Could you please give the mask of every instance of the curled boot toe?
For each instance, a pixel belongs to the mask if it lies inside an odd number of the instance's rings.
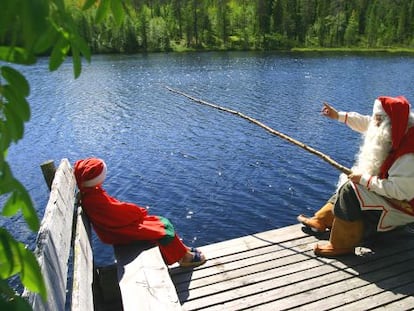
[[[302,223],[305,226],[311,229],[312,231],[317,232],[325,232],[327,228],[325,224],[316,218],[315,217],[309,218],[302,214],[297,217],[298,222]]]
[[[331,228],[333,221],[334,217],[333,210],[334,205],[330,202],[328,202],[316,212],[313,217],[309,218],[303,215],[299,215],[297,218],[298,221],[308,228],[315,232],[320,232],[322,233]]]

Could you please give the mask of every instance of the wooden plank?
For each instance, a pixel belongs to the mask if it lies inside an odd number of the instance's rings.
[[[265,305],[270,308],[282,308],[285,310],[293,309],[298,310],[308,310],[313,307],[319,310],[328,310],[334,308],[340,308],[340,306],[350,301],[357,300],[361,294],[372,296],[384,290],[378,289],[378,283],[387,283],[382,278],[390,278],[395,273],[399,273],[399,278],[403,277],[406,263],[402,264],[397,271],[384,271],[383,276],[377,275],[378,279],[370,278],[370,281],[359,277],[357,272],[351,268],[334,271],[328,275],[320,275],[309,281],[305,282],[301,282],[300,287],[294,288],[302,290],[299,292],[291,292],[289,296],[280,297],[280,292],[270,297],[274,291],[266,292],[263,296],[259,298],[261,302],[270,301]],[[373,304],[372,300],[368,300],[368,306],[358,302],[356,309],[363,310],[370,308]],[[369,286],[371,282],[375,282],[373,286]],[[249,300],[254,303],[259,301]],[[376,303],[379,300],[375,299]]]
[[[300,247],[303,241],[295,240],[290,242],[275,244],[270,244],[270,246],[253,248],[245,248],[245,244],[241,238],[238,250],[238,252],[235,253],[212,258],[213,254],[211,254],[202,247],[200,248],[207,256],[208,260],[205,265],[194,271],[193,272],[191,280],[193,281],[199,278],[205,278],[211,274],[215,274],[219,271],[214,271],[216,268],[222,271],[231,269],[233,266],[237,268],[239,267],[238,261],[245,259],[251,259],[255,264],[259,260],[268,260],[265,258],[261,258],[261,256],[276,256],[281,257],[291,255],[292,251],[291,247],[295,246]],[[187,271],[177,268],[171,268],[171,274],[174,278],[175,284],[179,283],[181,279],[188,280]],[[308,242],[315,240],[311,238],[308,240],[303,240]],[[294,253],[298,253],[295,250]],[[212,267],[212,269],[208,268]]]
[[[169,275],[167,266],[164,262],[158,247],[150,246],[143,246],[137,243],[123,246],[118,246],[114,247],[115,255],[117,259],[119,282],[123,303],[124,311],[141,310],[139,311],[182,310],[174,285]]]
[[[90,239],[91,234],[90,230],[91,230],[89,221],[81,208],[78,208],[76,226],[73,249],[73,279],[71,303],[71,311],[93,311],[94,307],[92,287],[93,279],[93,254]]]
[[[206,264],[190,272],[186,272],[176,268],[170,271],[184,310],[309,310],[316,309],[321,310],[351,306],[345,310],[360,310],[389,305],[399,306],[403,310],[409,306],[414,275],[411,263],[414,259],[414,254],[410,254],[414,245],[413,237],[398,233],[386,235],[388,239],[382,240],[371,249],[357,247],[357,256],[348,256],[332,259],[315,257],[312,250],[318,239],[304,234],[300,224],[206,246],[201,248],[209,259]],[[370,303],[369,297],[375,297],[375,304]]]
[[[268,247],[250,250],[240,253],[207,261],[209,266],[192,271],[191,279],[188,272],[183,271],[181,274],[176,273],[173,277],[178,292],[184,291],[203,286],[213,285],[222,280],[228,281],[232,278],[236,278],[240,275],[242,276],[253,272],[258,273],[275,267],[285,267],[289,264],[308,260],[311,255],[309,251],[300,253],[292,249],[286,248],[286,245],[272,245]]]
[[[334,296],[327,287],[323,298],[307,304],[303,309],[313,308],[317,308],[321,310],[334,308],[349,310],[355,310],[355,304],[360,309],[365,309],[374,306],[373,298],[376,304],[389,303],[402,297],[398,295],[396,289],[411,285],[414,279],[414,269],[411,269],[411,263],[414,259],[414,254],[407,256],[404,252],[399,255],[394,255],[392,267],[387,260],[378,260],[375,262],[370,262],[363,266],[353,268],[358,272],[358,276],[354,279],[344,283],[335,284],[343,290]],[[368,268],[373,270],[367,272]],[[407,288],[404,289],[407,295]],[[390,298],[389,294],[393,295]]]
[[[378,284],[371,284],[371,285],[360,289],[360,294],[363,293],[365,297],[361,297],[361,300],[350,301],[346,304],[337,308],[339,310],[355,310],[355,306],[361,309],[368,309],[384,307],[388,310],[413,310],[414,306],[414,271],[409,271],[411,272],[404,273],[383,281]],[[372,287],[376,287],[376,291],[368,292]]]
[[[261,262],[252,263],[248,261],[243,261],[243,263],[233,263],[240,266],[231,269],[228,264],[221,272],[213,273],[211,275],[204,278],[199,278],[192,280],[187,279],[187,282],[176,283],[176,279],[174,279],[179,296],[183,295],[187,297],[187,299],[201,294],[198,289],[203,287],[207,287],[205,290],[215,291],[213,288],[208,288],[209,285],[214,285],[220,282],[229,282],[232,280],[236,280],[250,274],[254,274],[257,279],[260,274],[269,275],[269,272],[276,268],[281,270],[282,273],[290,273],[289,271],[304,267],[308,268],[323,264],[320,262],[307,260],[307,258],[301,254],[294,254],[291,256],[280,258],[272,258],[273,255],[268,256],[258,259],[252,258],[252,261],[256,260],[260,260]],[[191,291],[191,296],[186,292]],[[263,258],[269,258],[264,261],[263,262]],[[230,284],[226,285],[230,287]]]
[[[261,232],[238,238],[203,246],[203,251],[209,254],[208,258],[211,259],[237,253],[243,250],[251,249],[289,241],[307,237],[309,236],[303,232],[298,225],[293,225],[277,229]],[[316,242],[316,239],[312,240]]]
[[[309,249],[309,244],[317,242],[315,238],[306,235],[296,226],[277,229],[277,234],[275,234],[275,230],[247,236],[222,242],[201,247],[200,248],[206,255],[208,259],[205,265],[191,272],[191,282],[200,278],[204,278],[210,274],[214,274],[219,273],[215,269],[223,271],[225,267],[230,267],[236,262],[242,258],[248,257],[257,252],[259,255],[278,250],[290,249],[294,246],[298,249],[293,252],[300,253]],[[170,272],[175,284],[179,283],[181,279],[189,281],[188,272],[177,267],[171,267]]]
[[[207,306],[212,303],[222,303],[228,300],[233,300],[242,295],[242,291],[246,291],[249,295],[251,290],[250,286],[257,287],[260,282],[264,282],[269,279],[272,280],[272,273],[279,277],[286,274],[289,269],[288,264],[298,262],[310,263],[312,265],[321,265],[316,261],[308,261],[311,256],[309,249],[306,253],[303,249],[304,241],[306,241],[305,245],[315,241],[315,238],[306,236],[303,241],[297,240],[295,235],[291,236],[283,234],[281,238],[273,238],[269,232],[262,234],[260,239],[249,237],[245,237],[238,239],[238,249],[242,251],[237,254],[238,258],[233,255],[228,256],[229,260],[221,262],[222,258],[216,258],[207,262],[210,267],[202,267],[192,272],[192,276],[188,278],[190,283],[188,293],[181,287],[177,287],[181,298],[186,297],[185,301],[183,305],[184,309],[201,308]],[[269,246],[251,249],[252,245],[259,246],[264,244]],[[235,246],[236,239],[229,243]],[[284,228],[283,233],[291,230]],[[255,252],[258,256],[251,256]],[[174,281],[177,275],[173,275]],[[243,248],[248,251],[242,252]],[[294,266],[294,270],[299,266]]]
[[[414,302],[414,293],[412,290],[411,292],[410,296],[406,296],[406,295],[402,298],[393,301],[386,304],[382,306],[377,307],[373,310],[382,310],[387,311],[391,310],[406,311],[410,310],[411,311],[413,310]],[[411,291],[413,287],[411,285],[410,287]]]
[[[230,310],[237,310],[244,307],[250,308],[275,299],[279,299],[296,293],[300,293],[309,289],[309,283],[312,283],[314,278],[318,277],[321,273],[325,275],[329,274],[339,269],[331,265],[322,265],[309,269],[303,270],[299,267],[300,270],[289,274],[285,274],[284,268],[265,271],[257,275],[253,273],[240,278],[221,283],[216,290],[200,297],[193,297],[190,295],[191,300],[187,300],[183,305],[184,310],[193,310],[199,308],[210,310],[217,310],[221,309]],[[341,280],[342,275],[332,279],[332,282]],[[303,275],[306,270],[306,279]]]
[[[70,252],[75,199],[75,192],[76,182],[69,161],[63,158],[57,170],[53,181],[50,195],[39,231],[36,243],[35,253],[45,280],[48,296],[47,301],[42,301],[39,295],[25,291],[23,296],[27,298],[32,305],[33,310],[64,310],[65,306],[68,265],[68,260]]]

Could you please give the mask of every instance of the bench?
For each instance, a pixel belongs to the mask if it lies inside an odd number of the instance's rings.
[[[123,303],[124,311],[142,310],[153,311],[165,310],[172,311],[182,310],[180,302],[174,285],[170,277],[167,266],[165,265],[158,247],[151,245],[144,245],[141,243],[119,246],[114,247],[115,256],[117,261],[119,284]]]
[[[93,250],[91,240],[91,229],[89,221],[84,213],[77,203],[76,196],[77,189],[72,167],[67,159],[62,159],[57,169],[42,169],[44,173],[53,171],[53,178],[45,176],[46,182],[50,181],[49,187],[51,191],[38,234],[34,253],[39,263],[45,282],[48,294],[48,301],[43,301],[39,295],[25,290],[22,295],[27,299],[34,310],[71,310],[76,311],[103,310],[180,310],[181,306],[173,284],[158,248],[152,245],[134,244],[114,247],[117,263],[104,267],[95,267],[93,259]],[[50,161],[48,167],[54,163]]]

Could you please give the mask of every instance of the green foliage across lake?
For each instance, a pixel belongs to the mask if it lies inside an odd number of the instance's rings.
[[[407,0],[233,0],[132,0],[126,7],[126,16],[123,23],[118,26],[114,21],[114,17],[109,17],[100,24],[95,23],[93,11],[87,13],[77,9],[79,1],[69,0],[81,33],[90,45],[93,53],[130,53],[159,51],[206,50],[288,50],[295,48],[317,49],[322,48],[343,48],[355,50],[370,50],[375,49],[386,50],[391,47],[410,51],[414,46],[414,1]]]

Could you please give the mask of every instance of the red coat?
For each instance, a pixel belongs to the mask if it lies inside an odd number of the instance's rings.
[[[139,240],[157,241],[165,237],[165,226],[158,216],[152,216],[148,214],[146,209],[134,204],[120,201],[108,195],[102,187],[94,187],[90,188],[83,188],[81,191],[81,204],[83,209],[91,222],[94,229],[101,241],[108,244],[124,244]]]

